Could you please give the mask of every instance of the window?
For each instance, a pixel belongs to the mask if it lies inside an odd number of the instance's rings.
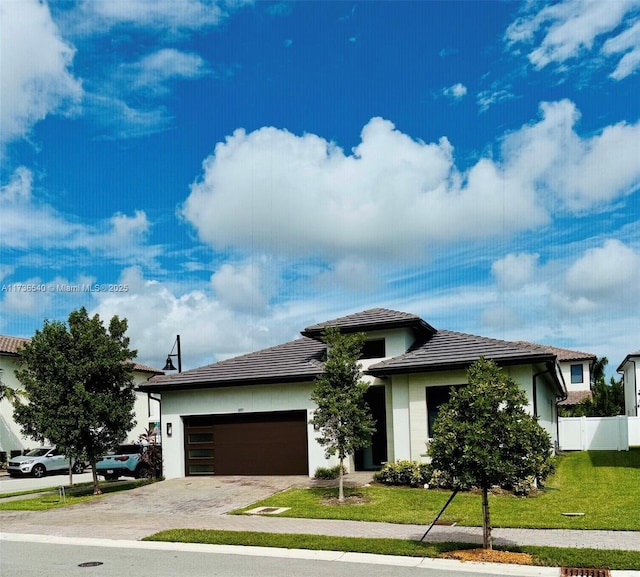
[[[575,364],[570,366],[571,372],[571,383],[583,383],[583,364]]]
[[[450,400],[452,386],[437,386],[435,387],[426,387],[426,398],[428,417],[428,429],[427,434],[429,439],[433,437],[433,427],[439,412],[441,406]]]
[[[377,339],[373,340],[369,340],[364,343],[361,353],[360,358],[363,359],[380,358],[385,357],[386,352],[384,339]]]

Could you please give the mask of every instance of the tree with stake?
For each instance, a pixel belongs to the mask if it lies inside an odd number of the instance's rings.
[[[491,526],[488,493],[492,486],[513,486],[524,481],[545,478],[553,471],[550,437],[535,417],[526,412],[527,398],[523,390],[492,361],[481,358],[468,369],[468,385],[452,389],[450,401],[441,407],[434,428],[434,436],[428,450],[434,470],[447,471],[455,488],[474,486],[482,489],[483,527],[483,548],[491,550]]]
[[[365,337],[363,333],[351,334],[341,334],[338,328],[330,327],[325,332],[323,339],[327,346],[327,357],[322,374],[316,378],[316,383],[311,399],[318,405],[310,422],[320,431],[318,442],[325,447],[326,458],[338,454],[340,473],[339,480],[339,500],[344,501],[343,471],[345,458],[359,449],[369,445],[375,426],[364,397],[369,384],[362,381],[361,366],[358,361]]]
[[[43,328],[19,351],[23,365],[15,374],[24,387],[28,400],[27,404],[17,403],[14,413],[15,421],[21,425],[23,434],[41,442],[47,440],[62,449],[68,458],[88,458],[93,472],[94,493],[100,493],[95,464],[97,457],[123,441],[135,424],[134,411],[135,396],[132,371],[136,351],[129,349],[129,338],[125,336],[128,321],[114,316],[106,329],[98,315],[89,317],[84,307],[69,314],[68,323],[45,321]]]

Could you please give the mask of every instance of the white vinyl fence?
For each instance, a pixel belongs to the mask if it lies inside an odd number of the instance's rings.
[[[617,417],[574,417],[558,419],[559,426],[558,433],[560,450],[628,450],[630,446],[640,446],[640,417],[615,416]]]

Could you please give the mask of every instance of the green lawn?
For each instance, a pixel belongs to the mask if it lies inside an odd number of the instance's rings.
[[[175,529],[157,533],[142,540],[149,541],[158,541],[286,548],[338,551],[418,557],[438,557],[445,552],[464,549],[477,548],[475,544],[453,542],[435,543],[396,539],[340,537],[316,535],[209,530],[183,529]],[[560,566],[604,568],[623,570],[640,570],[640,552],[634,551],[591,549],[574,549],[547,547],[521,546],[510,547],[495,547],[499,549],[532,554],[535,565],[556,567]]]
[[[6,494],[0,494],[0,510],[23,510],[38,511],[64,507],[100,498],[105,494],[132,489],[150,483],[149,479],[148,480],[101,482],[100,487],[103,493],[99,495],[93,495],[93,483],[84,483],[65,487],[64,497],[60,493],[58,487],[54,487]],[[24,495],[25,499],[8,499]]]
[[[560,458],[556,474],[547,480],[546,489],[534,497],[522,498],[509,495],[491,495],[490,500],[492,526],[497,527],[555,528],[626,530],[640,530],[640,448],[626,452],[582,452],[570,453]],[[280,516],[307,518],[329,518],[429,525],[449,497],[448,491],[372,486],[347,491],[347,495],[358,493],[367,502],[353,505],[331,505],[326,503],[326,497],[336,495],[336,489],[292,489],[278,494],[236,512],[241,513],[258,506],[291,507]],[[460,492],[440,519],[468,526],[482,525],[480,495]],[[577,513],[585,516],[567,517],[561,513]]]

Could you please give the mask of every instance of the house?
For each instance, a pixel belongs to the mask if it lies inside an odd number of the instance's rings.
[[[592,397],[591,388],[591,379],[593,366],[597,360],[596,355],[562,348],[545,345],[540,345],[520,341],[521,344],[533,347],[538,347],[556,356],[559,368],[567,388],[567,397],[559,401],[557,405],[567,407],[577,405],[585,399]]]
[[[379,308],[364,311],[304,328],[299,339],[273,347],[176,374],[155,377],[139,388],[144,391],[162,395],[162,418],[164,473],[167,478],[195,475],[285,475],[290,474],[313,475],[317,467],[336,464],[325,459],[323,449],[316,441],[317,433],[309,423],[315,407],[310,398],[315,378],[322,372],[325,349],[321,336],[327,327],[336,326],[344,332],[364,332],[366,336],[361,362],[365,378],[370,384],[366,398],[377,425],[371,446],[357,453],[350,464],[350,470],[372,470],[386,462],[404,459],[423,460],[438,409],[449,397],[451,387],[466,384],[466,368],[482,356],[495,360],[524,390],[529,400],[528,410],[537,416],[553,440],[557,442],[557,400],[566,397],[567,391],[555,354],[541,347],[436,329],[414,314]]]
[[[136,386],[136,399],[134,408],[137,424],[128,436],[128,441],[133,442],[138,440],[139,435],[147,429],[153,430],[159,427],[160,415],[160,400],[138,390],[138,386],[154,376],[164,374],[159,370],[135,362],[133,373]],[[0,402],[0,452],[4,453],[9,456],[20,453],[24,450],[38,444],[31,439],[21,435],[20,427],[13,419],[13,408],[9,400],[5,399]],[[27,343],[30,339],[0,335],[0,378],[3,384],[14,390],[18,390],[22,387],[14,374],[19,364],[19,348]]]
[[[617,369],[617,372],[622,374],[625,404],[625,415],[630,416],[640,416],[640,350],[627,355]]]

